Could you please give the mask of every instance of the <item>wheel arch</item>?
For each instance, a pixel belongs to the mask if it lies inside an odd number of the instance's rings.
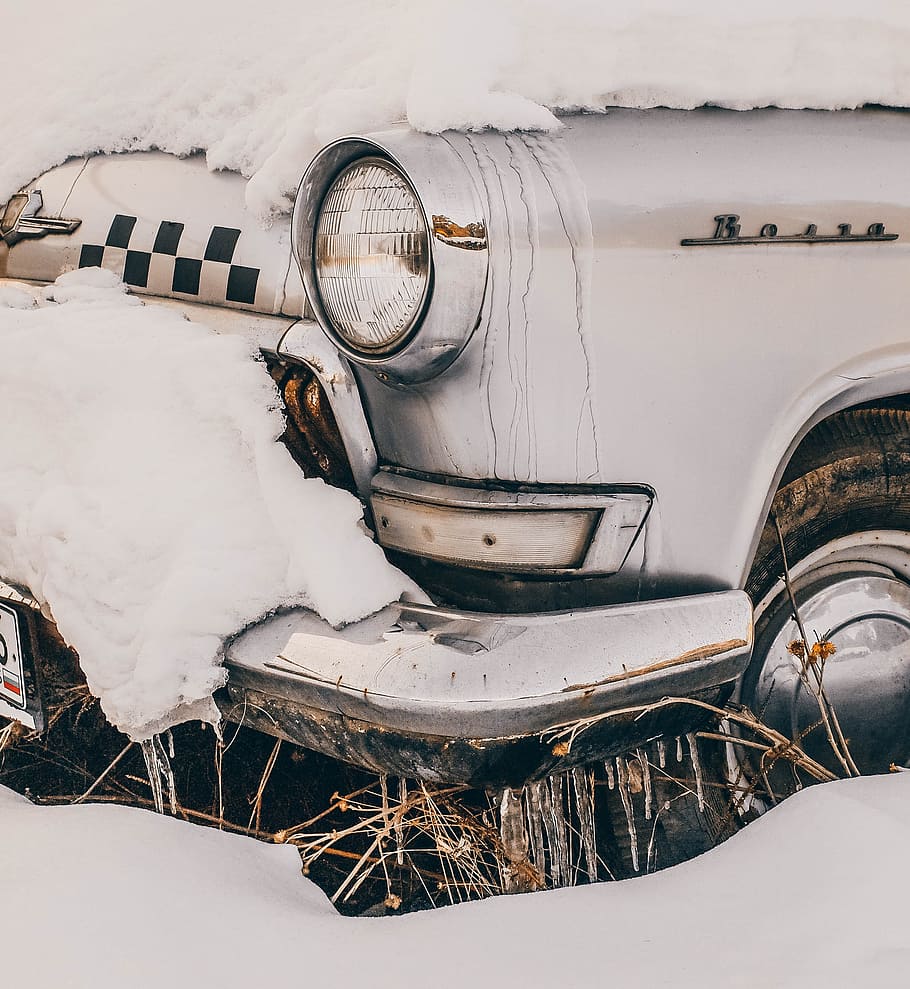
[[[821,434],[837,435],[831,426],[838,418],[858,410],[876,408],[910,410],[910,352],[903,349],[899,356],[891,352],[873,356],[862,365],[846,368],[820,382],[815,382],[803,396],[803,400],[787,420],[789,424],[782,434],[790,436],[768,485],[761,511],[755,521],[751,544],[741,574],[740,587],[745,587],[754,562],[763,530],[769,518],[775,494],[786,484],[812,467],[810,450],[820,448]],[[831,453],[838,449],[833,441],[829,447]]]

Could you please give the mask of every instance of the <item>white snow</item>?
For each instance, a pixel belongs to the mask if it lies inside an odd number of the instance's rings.
[[[159,148],[181,154],[204,148],[211,168],[233,168],[251,177],[247,203],[262,215],[285,207],[311,155],[327,140],[405,119],[418,129],[502,127],[550,130],[559,126],[552,109],[663,105],[685,109],[707,103],[740,109],[761,106],[844,108],[869,102],[910,106],[910,6],[900,0],[765,0],[760,4],[736,4],[726,0],[525,0],[334,0],[329,4],[314,0],[158,0],[154,5],[104,0],[81,5],[65,0],[41,0],[41,4],[9,3],[3,13],[4,67],[12,96],[0,104],[4,151],[0,163],[0,201],[49,166],[90,151]]]
[[[216,719],[210,693],[224,681],[218,662],[224,639],[278,606],[305,604],[334,624],[356,620],[398,598],[408,583],[359,527],[362,506],[352,495],[303,476],[277,438],[285,427],[273,383],[244,340],[222,336],[165,308],[141,305],[109,270],[85,269],[64,275],[40,294],[28,285],[6,285],[0,301],[0,576],[23,584],[51,610],[62,635],[78,652],[90,686],[111,721],[136,739],[188,718]]]
[[[425,983],[439,989],[494,986],[551,987],[698,987],[842,987],[907,985],[910,957],[904,906],[910,867],[910,774],[829,783],[798,794],[714,851],[681,866],[642,879],[490,900],[404,917],[347,919],[336,914],[318,889],[300,875],[296,852],[130,809],[104,806],[41,808],[0,787],[0,869],[4,893],[2,973],[4,984],[113,989],[155,987],[329,985],[395,989]]]

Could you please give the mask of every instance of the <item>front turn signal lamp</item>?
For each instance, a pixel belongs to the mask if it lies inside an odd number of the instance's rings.
[[[542,490],[505,490],[432,482],[383,468],[373,480],[371,501],[377,540],[386,549],[464,567],[516,573],[613,573],[620,569],[641,530],[654,496],[648,489],[616,490],[594,485],[584,489]]]

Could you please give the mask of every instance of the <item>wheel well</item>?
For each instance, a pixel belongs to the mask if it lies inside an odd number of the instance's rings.
[[[845,408],[821,421],[804,437],[790,458],[758,537],[745,587],[755,601],[760,600],[783,571],[783,561],[778,545],[781,534],[771,522],[772,517],[779,519],[788,557],[793,561],[800,559],[812,547],[850,533],[876,529],[910,530],[910,395],[898,395]],[[787,532],[786,518],[798,519]]]
[[[778,491],[795,479],[831,461],[832,454],[836,454],[838,459],[848,455],[861,444],[881,447],[880,433],[872,424],[881,421],[882,414],[894,413],[894,418],[901,418],[910,413],[910,394],[902,394],[873,400],[848,407],[825,418],[810,429],[793,452],[785,468],[778,485]]]
[[[873,449],[885,455],[898,449],[910,454],[910,394],[897,394],[860,403],[838,411],[820,421],[808,431],[791,454],[775,490],[759,523],[747,569],[743,575],[744,585],[753,597],[756,586],[756,563],[762,556],[762,544],[770,538],[768,526],[774,504],[785,494],[784,490],[795,480],[839,460],[862,456]]]

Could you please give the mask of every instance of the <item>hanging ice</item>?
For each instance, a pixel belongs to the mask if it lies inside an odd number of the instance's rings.
[[[704,784],[697,739],[694,733],[688,733],[686,737],[690,753],[695,780],[699,811],[703,814],[705,809],[704,800]]]
[[[525,786],[523,793],[529,838],[529,857],[541,880],[545,879],[546,869],[544,835],[543,831],[544,823],[544,817],[541,799],[541,789],[546,787],[546,782],[535,781]]]
[[[644,749],[637,749],[636,754],[641,770],[644,795],[644,812],[645,820],[651,820],[652,814],[652,779],[650,771],[650,762]]]
[[[582,846],[584,852],[587,876],[591,882],[597,882],[597,857],[594,808],[594,773],[583,767],[577,767],[572,770],[572,779],[574,787],[577,814]]]
[[[615,775],[613,767],[609,761],[605,761],[604,765],[607,778],[608,788],[612,791],[615,787]]]
[[[176,792],[174,775],[168,752],[165,748],[160,735],[154,735],[140,742],[140,748],[142,752],[152,793],[152,797],[156,812],[164,814],[165,810],[164,797],[164,786],[167,785],[170,813],[176,816]],[[170,756],[174,755],[173,738],[168,731]]]
[[[630,790],[627,764],[623,758],[617,756],[616,763],[618,788],[626,818],[630,842],[630,849],[633,867],[634,871],[639,872],[639,865],[638,842],[634,816],[634,809]]]
[[[521,790],[517,792],[508,787],[503,790],[500,803],[500,835],[503,853],[500,863],[502,878],[502,887],[504,892],[518,892],[530,888],[528,864],[529,838],[525,823],[524,811],[521,796]]]

